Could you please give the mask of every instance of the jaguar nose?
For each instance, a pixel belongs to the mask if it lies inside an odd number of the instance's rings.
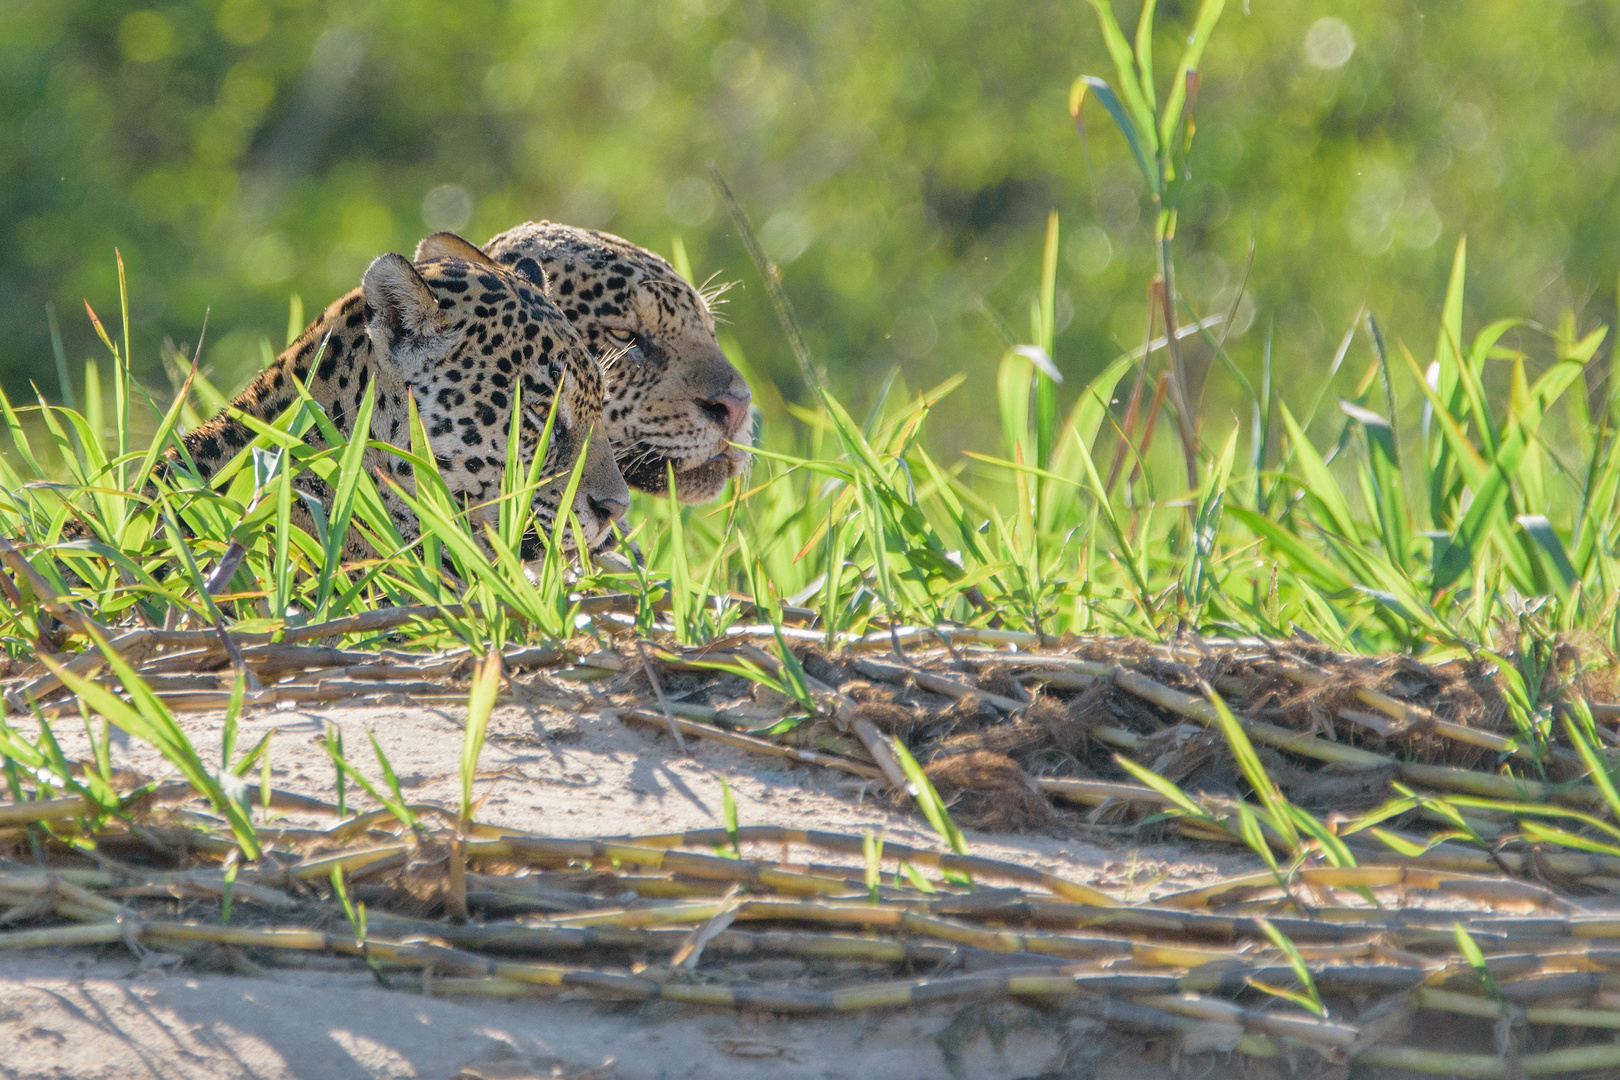
[[[728,438],[736,435],[748,420],[751,404],[751,393],[746,389],[730,390],[707,399],[699,399],[698,405],[706,415],[719,425]]]
[[[593,494],[587,496],[587,503],[598,526],[605,530],[614,522],[625,516],[629,508],[628,498],[609,497],[605,498]]]

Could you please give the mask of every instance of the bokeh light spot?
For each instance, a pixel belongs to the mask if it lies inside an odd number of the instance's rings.
[[[223,39],[235,45],[250,45],[264,38],[272,28],[272,21],[269,11],[257,0],[226,0],[220,6],[215,21],[216,27]]]
[[[1305,53],[1307,61],[1314,67],[1325,70],[1333,70],[1343,67],[1353,55],[1356,45],[1352,30],[1345,21],[1336,17],[1326,16],[1315,21],[1308,30],[1305,39]]]
[[[242,263],[242,273],[244,281],[251,285],[265,287],[276,285],[290,278],[294,270],[295,255],[287,238],[278,233],[268,233],[255,238],[243,248]]]
[[[431,230],[457,232],[465,228],[471,220],[473,207],[472,199],[468,191],[462,186],[453,184],[444,184],[433,187],[425,196],[422,203],[422,219]]]
[[[782,210],[771,216],[760,230],[759,235],[760,242],[766,253],[776,264],[785,265],[795,260],[808,248],[814,237],[814,233],[807,215],[800,211],[792,210]]]
[[[715,209],[716,197],[711,186],[707,181],[694,177],[684,177],[676,180],[670,185],[666,200],[666,211],[673,222],[688,227],[696,227],[708,221]]]
[[[138,63],[151,63],[164,59],[175,51],[176,40],[173,27],[164,15],[156,11],[144,10],[130,13],[120,22],[118,32],[119,47],[127,58]]]
[[[634,112],[646,107],[652,101],[656,88],[656,79],[652,71],[645,65],[632,61],[623,61],[608,69],[606,88],[609,99],[619,108],[628,112]]]

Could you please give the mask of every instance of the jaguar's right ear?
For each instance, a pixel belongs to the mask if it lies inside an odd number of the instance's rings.
[[[379,257],[367,268],[362,284],[364,297],[372,312],[372,328],[381,330],[388,335],[387,345],[404,338],[419,337],[433,330],[442,320],[437,298],[409,260],[398,254],[390,253]]]
[[[418,244],[414,257],[415,263],[435,259],[452,258],[479,265],[498,266],[486,253],[464,238],[454,233],[441,231],[429,235]]]

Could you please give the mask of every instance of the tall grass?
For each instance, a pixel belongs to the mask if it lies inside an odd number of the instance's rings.
[[[509,461],[502,483],[499,527],[477,534],[443,488],[418,425],[409,448],[370,444],[413,465],[423,539],[407,544],[386,514],[376,479],[362,468],[363,441],[345,441],[307,395],[207,482],[179,462],[143,489],[157,452],[173,446],[181,404],[199,407],[200,374],[166,407],[118,362],[113,409],[96,377],[87,378],[81,406],[0,399],[10,447],[0,457],[0,525],[53,596],[13,572],[0,613],[0,648],[17,657],[64,646],[45,602],[67,598],[102,622],[263,630],[344,616],[382,604],[475,605],[482,618],[455,613],[421,643],[567,638],[577,626],[569,594],[596,586],[623,589],[669,603],[674,634],[690,644],[713,638],[749,609],[709,597],[774,590],[754,598],[768,611],[783,597],[815,610],[827,635],[906,624],[993,625],[1052,634],[1090,632],[1161,638],[1184,626],[1206,635],[1278,637],[1303,632],[1347,651],[1461,652],[1485,648],[1531,620],[1553,632],[1585,632],[1620,647],[1620,460],[1615,441],[1620,398],[1594,368],[1606,327],[1576,335],[1572,316],[1552,331],[1504,319],[1465,335],[1462,318],[1465,247],[1460,243],[1428,363],[1364,322],[1365,370],[1332,409],[1255,397],[1249,420],[1221,430],[1207,417],[1188,484],[1175,464],[1174,431],[1129,432],[1112,407],[1124,384],[1155,363],[1155,354],[1120,356],[1080,390],[1065,417],[1050,410],[1051,377],[1029,355],[1046,355],[1051,339],[1009,349],[997,362],[1003,444],[946,462],[928,450],[929,412],[962,378],[905,398],[891,388],[859,421],[832,393],[768,432],[748,481],[717,507],[639,500],[633,516],[644,564],[623,575],[588,566],[584,581],[565,585],[566,560],[553,554],[532,578],[518,555],[537,470]],[[298,490],[304,473],[322,477],[338,495],[329,514]],[[351,527],[380,555],[345,562],[342,538]],[[1402,424],[1399,403],[1421,400],[1419,422]],[[1126,463],[1106,482],[1108,454],[1123,445]],[[317,451],[299,437],[318,424],[329,444]],[[70,516],[89,525],[84,539],[62,538]],[[289,511],[300,502],[312,511],[303,527]],[[1269,448],[1263,456],[1237,453],[1242,443]]]

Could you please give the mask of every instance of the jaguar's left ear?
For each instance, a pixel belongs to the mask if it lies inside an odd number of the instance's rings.
[[[491,258],[475,245],[458,235],[450,232],[436,232],[424,238],[417,246],[413,261],[422,262],[434,259],[452,258],[479,265],[499,267]]]

